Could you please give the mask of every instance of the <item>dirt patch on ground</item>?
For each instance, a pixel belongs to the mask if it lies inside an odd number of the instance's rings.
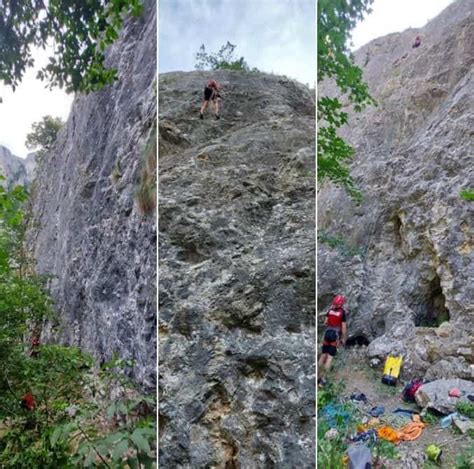
[[[382,406],[386,409],[384,415],[389,418],[393,411],[398,408],[422,411],[416,404],[407,404],[400,396],[405,383],[401,382],[395,387],[389,386],[381,383],[382,371],[382,364],[375,369],[368,366],[364,347],[356,347],[345,350],[334,359],[334,371],[329,379],[344,383],[343,398],[349,400],[352,393],[364,393],[368,400],[367,404],[357,403],[357,408],[366,413],[376,406]],[[442,429],[434,416],[430,414],[429,422],[419,438],[414,441],[401,442],[397,447],[398,458],[387,463],[386,467],[397,469],[410,469],[438,467],[447,468],[456,468],[456,457],[470,449],[474,452],[474,441],[470,436],[461,434],[453,427]],[[425,461],[425,449],[430,443],[441,447],[443,451],[441,464],[437,466],[431,465]]]

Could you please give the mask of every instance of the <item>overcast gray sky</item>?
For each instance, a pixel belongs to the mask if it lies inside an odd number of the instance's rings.
[[[161,73],[171,71],[189,71],[194,69],[195,55],[202,43],[208,52],[216,52],[228,41],[238,46],[235,51],[237,57],[243,56],[250,67],[255,67],[263,71],[286,75],[303,83],[314,85],[316,61],[315,29],[316,25],[316,9],[315,0],[159,0],[159,65]]]
[[[313,83],[315,76],[316,49],[315,42],[315,1],[311,0],[159,0],[160,14],[160,71],[193,70],[195,61],[195,54],[203,42],[208,51],[216,51],[228,40],[237,45],[237,56],[244,56],[250,66],[266,71],[282,74],[295,78],[304,83]],[[15,155],[23,157],[28,153],[24,142],[33,122],[39,121],[45,114],[67,118],[73,97],[59,90],[50,91],[34,77],[37,72],[30,70],[15,93],[0,84],[0,95],[4,101],[0,106],[0,144],[7,146]],[[411,27],[420,27],[441,12],[452,0],[375,0],[372,13],[354,30],[353,39],[355,49],[380,36]],[[46,53],[35,54],[39,62],[43,61]]]

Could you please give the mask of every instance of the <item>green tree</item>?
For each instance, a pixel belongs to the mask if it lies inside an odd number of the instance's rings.
[[[48,81],[50,87],[56,86],[63,87],[69,92],[88,92],[97,90],[114,81],[117,75],[116,70],[106,68],[104,64],[104,49],[117,39],[126,14],[139,15],[143,9],[140,0],[22,0],[4,0],[0,9],[0,80],[15,90],[21,81],[27,69],[34,66],[33,48],[45,48],[50,44],[54,44],[54,53],[49,59],[49,63],[38,72],[39,79]]]
[[[196,62],[195,66],[196,70],[217,70],[221,69],[251,71],[243,56],[238,59],[234,56],[234,51],[237,45],[231,44],[228,40],[227,43],[221,47],[217,53],[207,53],[204,44],[202,44],[199,50],[196,54]],[[256,71],[255,67],[253,70]]]
[[[37,151],[37,155],[42,156],[52,148],[57,138],[57,134],[64,124],[64,122],[59,118],[54,118],[48,115],[43,117],[42,121],[38,122],[32,124],[32,131],[27,136],[25,144],[28,149],[35,150]]]
[[[365,106],[376,103],[369,93],[367,84],[362,80],[362,70],[354,64],[353,58],[349,50],[349,44],[352,30],[358,22],[369,12],[373,0],[354,0],[350,1],[342,0],[318,0],[318,84],[327,79],[333,80],[339,88],[341,95],[346,95],[354,110],[359,113]],[[348,122],[348,114],[342,110],[342,105],[340,99],[334,97],[322,96],[318,98],[318,137],[317,152],[318,182],[328,179],[345,188],[349,194],[356,199],[360,199],[361,195],[351,178],[349,169],[346,163],[354,154],[354,149],[337,134],[337,130]]]

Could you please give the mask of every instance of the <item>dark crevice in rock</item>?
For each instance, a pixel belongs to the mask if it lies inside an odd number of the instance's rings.
[[[191,244],[187,246],[177,253],[176,257],[178,260],[192,264],[197,264],[207,259],[207,257],[201,254],[198,250],[196,246]]]
[[[399,249],[403,246],[402,232],[401,232],[403,224],[399,213],[395,213],[393,217],[394,232],[395,240],[395,246]]]
[[[365,345],[363,346],[367,346],[369,345],[369,341],[367,337],[365,335],[359,334],[360,335],[355,335],[348,338],[346,342],[346,347],[360,346]]]
[[[424,302],[416,307],[417,314],[415,316],[415,325],[425,327],[438,327],[442,322],[449,321],[450,317],[449,311],[446,306],[445,299],[441,285],[439,276],[436,274],[435,276],[428,286],[428,287]]]

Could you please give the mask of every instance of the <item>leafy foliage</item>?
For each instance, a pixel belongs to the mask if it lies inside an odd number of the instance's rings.
[[[348,100],[356,112],[360,112],[365,106],[376,103],[370,95],[367,84],[362,80],[362,70],[354,64],[353,59],[348,48],[348,43],[350,39],[350,32],[366,13],[370,12],[370,6],[373,0],[356,0],[349,2],[335,2],[331,0],[319,0],[318,8],[318,84],[326,79],[333,79],[341,92]],[[348,115],[339,99],[323,96],[318,99],[317,117],[319,122],[317,159],[318,163],[318,183],[328,179],[345,188],[350,195],[358,201],[362,198],[351,177],[346,163],[354,154],[353,148],[337,135],[337,130],[348,122]]]
[[[458,402],[456,405],[456,410],[460,413],[471,419],[474,419],[474,404],[467,402],[461,401],[463,402]]]
[[[234,56],[234,51],[237,45],[231,44],[228,40],[227,43],[221,47],[217,53],[210,53],[206,52],[205,46],[203,43],[196,55],[196,62],[195,66],[196,70],[220,70],[218,69],[234,70],[251,71],[243,56],[238,59]],[[253,67],[252,71],[257,71],[257,69]]]
[[[32,131],[27,136],[25,144],[28,149],[37,150],[37,157],[41,157],[52,148],[57,138],[57,134],[64,124],[64,122],[59,118],[55,118],[49,115],[42,117],[42,121],[38,122],[32,124]]]
[[[54,55],[49,58],[49,63],[38,72],[37,78],[49,81],[50,87],[59,86],[69,92],[88,92],[97,90],[114,81],[117,76],[116,70],[106,68],[104,64],[104,50],[117,39],[125,14],[140,15],[142,10],[141,0],[94,0],[85,2],[81,0],[25,0],[6,2],[0,11],[0,80],[15,90],[21,81],[27,69],[35,65],[32,51],[34,47],[45,48],[49,43],[54,43]]]
[[[474,468],[474,447],[470,447],[472,448],[469,448],[464,452],[458,455],[456,459],[456,464],[455,469],[472,469],[473,466]]]
[[[141,396],[126,379],[122,369],[134,364],[115,357],[98,371],[92,358],[76,348],[56,345],[41,345],[30,339],[38,337],[44,320],[53,317],[51,302],[45,287],[45,278],[35,275],[32,263],[24,247],[26,224],[24,205],[27,199],[27,192],[21,186],[9,191],[0,186],[0,446],[0,467],[31,468],[120,467],[143,468],[153,467],[156,450],[154,398]],[[35,402],[30,407],[20,404],[28,394]]]

